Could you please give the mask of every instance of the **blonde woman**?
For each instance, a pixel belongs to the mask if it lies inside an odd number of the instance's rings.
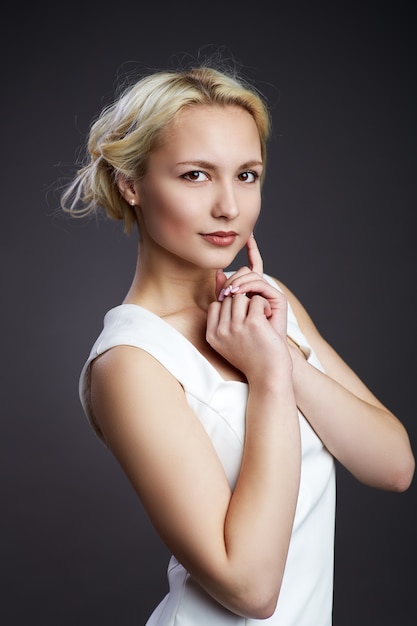
[[[105,314],[103,330],[95,342],[81,374],[80,391],[83,407],[98,436],[117,458],[161,538],[173,554],[168,567],[169,592],[149,618],[148,626],[202,626],[251,625],[260,621],[279,626],[330,626],[332,619],[333,565],[335,507],[335,458],[361,482],[379,489],[401,491],[408,489],[414,472],[414,460],[405,428],[322,338],[302,305],[286,286],[266,273],[253,233],[260,209],[270,123],[269,109],[260,94],[231,71],[206,65],[187,70],[154,72],[131,85],[93,122],[87,144],[87,159],[62,197],[63,208],[76,217],[100,210],[124,223],[126,231],[139,228],[138,260],[134,279],[122,303]],[[240,250],[247,248],[247,266],[225,273]]]

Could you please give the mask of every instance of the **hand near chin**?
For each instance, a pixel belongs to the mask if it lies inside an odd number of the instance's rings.
[[[248,266],[241,268],[228,278],[222,270],[218,270],[216,276],[216,295],[219,302],[223,302],[226,298],[241,294],[251,298],[255,295],[260,295],[269,303],[265,310],[265,315],[277,333],[282,337],[286,337],[287,333],[287,301],[284,294],[264,279],[263,274],[263,260],[255,239],[252,234],[246,244],[248,260]]]
[[[249,273],[253,272],[261,276],[263,275],[263,260],[253,234],[252,233],[246,244],[246,248],[249,267],[243,267],[234,273],[231,277],[227,278],[222,269],[218,269],[216,276],[216,296],[220,302],[222,301],[226,295],[230,295],[229,293],[225,293],[227,288],[231,285],[232,281],[240,274]]]

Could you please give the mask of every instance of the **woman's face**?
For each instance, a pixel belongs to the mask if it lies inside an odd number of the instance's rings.
[[[176,120],[167,129],[163,144],[150,155],[147,173],[135,186],[136,202],[140,207],[140,223],[142,246],[149,246],[175,261],[211,269],[227,267],[245,244],[253,229],[260,211],[261,201],[260,178],[263,168],[259,135],[256,125],[251,115],[242,108],[234,106],[221,107],[200,105],[184,109]]]

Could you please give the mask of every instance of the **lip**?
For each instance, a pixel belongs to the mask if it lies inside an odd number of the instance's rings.
[[[217,231],[212,233],[202,234],[203,239],[214,245],[219,246],[228,246],[234,243],[237,236],[237,233],[233,231]]]

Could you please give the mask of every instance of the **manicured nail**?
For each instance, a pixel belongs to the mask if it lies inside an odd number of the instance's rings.
[[[239,286],[233,286],[235,287],[231,287],[230,292],[232,294],[237,293],[239,290]]]
[[[224,300],[225,296],[225,289],[221,289],[218,296],[218,301],[221,302]]]

